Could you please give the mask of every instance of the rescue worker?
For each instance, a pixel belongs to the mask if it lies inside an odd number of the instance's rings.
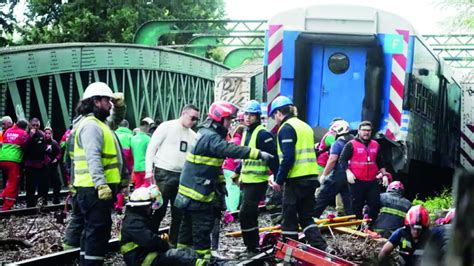
[[[7,180],[6,186],[2,192],[1,197],[3,200],[2,211],[10,210],[15,203],[18,195],[20,178],[20,165],[23,159],[24,150],[29,140],[29,136],[26,130],[28,123],[26,120],[19,120],[18,122],[4,132],[4,141],[0,153],[0,167],[3,171],[4,174],[3,179]]]
[[[448,251],[448,246],[452,236],[454,227],[453,221],[455,214],[455,209],[451,209],[442,220],[442,223],[431,230],[431,235],[425,247],[425,251],[422,258],[421,265],[425,266],[440,265],[438,266],[449,265],[446,259],[446,255]]]
[[[310,245],[323,251],[327,249],[328,247],[312,217],[314,210],[314,194],[317,187],[319,187],[318,172],[314,147],[314,133],[310,126],[297,118],[294,114],[294,106],[292,101],[288,97],[282,96],[278,96],[271,104],[270,115],[276,122],[279,127],[277,135],[277,146],[280,162],[278,173],[275,179],[274,189],[279,190],[284,184],[283,197],[283,208],[282,213],[283,219],[281,224],[283,237],[298,239],[298,223],[302,228],[305,236]]]
[[[131,142],[131,149],[134,160],[133,172],[132,177],[132,181],[134,185],[134,188],[138,188],[142,186],[149,186],[145,179],[145,171],[146,159],[145,157],[147,148],[151,138],[148,134],[149,126],[150,128],[150,123],[148,119],[143,119],[140,123],[140,127],[137,133],[132,137]]]
[[[429,222],[429,214],[425,207],[417,205],[410,208],[405,217],[405,221],[404,222],[405,226],[398,229],[394,232],[392,234],[379,253],[378,258],[381,265],[385,265],[388,255],[398,246],[400,255],[404,261],[403,265],[419,265],[423,253],[424,247],[430,235]]]
[[[389,178],[385,169],[385,164],[377,142],[371,139],[372,133],[372,123],[369,121],[364,121],[359,124],[356,138],[350,141],[345,145],[339,158],[339,162],[346,173],[347,180],[349,184],[349,189],[352,199],[352,206],[353,212],[358,219],[362,219],[363,215],[362,211],[365,204],[369,206],[369,216],[374,222],[377,217],[380,207],[379,186],[377,176],[380,170],[383,187],[387,187],[389,183]]]
[[[179,233],[178,247],[192,247],[203,258],[210,259],[211,255],[210,244],[210,234],[214,225],[215,213],[224,210],[220,200],[225,194],[225,183],[221,167],[225,157],[248,159],[262,159],[266,161],[273,157],[271,154],[257,149],[244,146],[240,146],[227,142],[225,138],[237,111],[236,107],[227,101],[217,101],[210,106],[208,117],[202,124],[198,132],[198,139],[194,148],[188,153],[180,179],[178,194],[174,205],[183,210],[183,219]]]
[[[74,186],[77,191],[76,202],[84,222],[84,229],[81,239],[81,265],[102,265],[108,241],[110,237],[112,221],[111,216],[115,193],[120,185],[125,189],[128,187],[128,179],[123,177],[128,177],[126,168],[119,143],[114,134],[113,127],[109,127],[106,123],[111,111],[113,102],[115,118],[119,115],[115,108],[125,108],[122,94],[114,94],[107,84],[100,82],[94,82],[87,87],[84,93],[78,109],[79,114],[83,116],[74,132]]]
[[[0,148],[3,142],[3,137],[7,129],[8,129],[13,126],[13,121],[11,117],[9,116],[5,116],[1,118],[1,124],[2,130],[0,133]],[[4,189],[6,188],[7,178],[4,176],[7,174],[3,173],[2,178],[2,184]],[[1,149],[0,152],[1,154]]]
[[[394,181],[389,184],[385,193],[380,194],[380,200],[381,206],[380,213],[377,219],[374,224],[373,228],[375,232],[379,233],[383,238],[388,238],[393,232],[395,230],[403,226],[405,217],[407,212],[412,206],[411,202],[407,199],[403,197],[404,192],[404,188],[403,184],[399,181]]]
[[[117,137],[122,148],[123,153],[126,164],[127,170],[128,168],[129,173],[131,173],[133,168],[133,161],[134,159],[131,150],[131,140],[133,136],[133,132],[129,128],[129,123],[128,121],[124,119],[119,125],[119,126],[115,131]]]
[[[196,142],[196,134],[192,129],[199,120],[199,109],[190,103],[182,108],[181,115],[178,119],[167,121],[159,125],[152,136],[146,152],[146,182],[151,183],[156,183],[162,194],[165,207],[171,202],[170,245],[176,246],[178,239],[178,234],[182,217],[182,213],[178,208],[174,207],[174,202],[178,192],[179,178],[185,162],[186,153],[190,151]],[[155,231],[158,232],[161,222],[165,216],[167,208],[162,208],[155,212],[153,217],[154,221]]]
[[[340,194],[342,199],[345,215],[352,215],[351,199],[345,172],[337,161],[346,143],[354,138],[350,133],[350,127],[348,122],[344,120],[339,120],[334,122],[330,131],[334,132],[335,136],[337,139],[334,144],[331,145],[328,159],[324,169],[319,179],[322,185],[316,199],[314,217],[319,218],[329,204],[333,201],[337,194]]]
[[[130,196],[130,201],[125,205],[127,206],[121,229],[120,238],[120,250],[123,255],[125,263],[128,265],[198,265],[201,261],[197,259],[197,255],[192,249],[170,249],[168,242],[155,232],[152,223],[152,212],[163,206],[163,200],[161,194],[155,184],[149,187],[140,187],[133,191]]]
[[[317,152],[317,162],[320,173],[322,173],[328,161],[331,147],[335,142],[337,139],[337,131],[336,133],[334,129],[336,121],[340,121],[344,119],[337,117],[331,121],[330,126],[328,132],[325,133],[320,142],[315,145]]]
[[[265,197],[266,190],[268,186],[269,171],[270,169],[275,176],[278,172],[279,163],[275,143],[272,134],[265,129],[261,123],[261,110],[260,103],[254,100],[250,100],[244,107],[244,120],[247,127],[243,134],[241,145],[261,150],[273,155],[275,157],[267,162],[262,160],[244,159],[241,168],[234,177],[234,181],[237,177],[240,171],[240,181],[242,189],[242,203],[240,209],[239,217],[243,240],[247,250],[242,256],[248,258],[255,256],[258,252],[259,233],[258,218],[259,213],[258,206],[259,202]]]

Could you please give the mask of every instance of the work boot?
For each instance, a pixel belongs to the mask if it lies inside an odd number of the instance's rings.
[[[212,257],[216,258],[217,259],[225,259],[227,258],[223,255],[217,250],[211,250],[211,253]]]

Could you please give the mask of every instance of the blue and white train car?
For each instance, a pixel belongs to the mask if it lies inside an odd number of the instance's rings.
[[[374,124],[377,137],[383,148],[386,159],[391,165],[390,170],[399,174],[407,184],[412,197],[415,193],[428,194],[445,184],[449,184],[452,169],[459,164],[461,86],[455,80],[449,67],[424,43],[423,39],[409,22],[396,14],[368,7],[349,5],[319,5],[290,10],[277,14],[268,21],[264,63],[267,77],[267,100],[269,104],[278,94],[291,97],[298,108],[299,116],[314,128],[317,136],[321,136],[334,117],[343,117],[355,130],[359,121],[368,120]]]

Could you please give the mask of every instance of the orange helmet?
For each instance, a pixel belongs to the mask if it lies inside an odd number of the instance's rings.
[[[232,103],[225,101],[219,101],[212,103],[212,104],[209,109],[208,117],[217,122],[221,122],[223,118],[228,117],[235,117],[237,112],[238,108],[233,105]]]
[[[416,228],[419,228],[428,227],[429,223],[429,214],[425,207],[421,205],[417,205],[410,208],[405,217],[405,225],[412,226]]]

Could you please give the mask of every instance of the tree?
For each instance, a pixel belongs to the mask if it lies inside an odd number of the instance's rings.
[[[463,31],[468,30],[474,30],[474,0],[437,0],[437,4],[443,9],[447,8],[455,10],[455,15],[449,18],[448,19],[448,27],[451,29]]]
[[[61,0],[31,0],[28,5],[27,20],[27,26],[21,29],[22,39],[21,44],[57,43],[62,42],[112,42],[129,43],[133,41],[133,37],[138,27],[147,21],[159,19],[221,19],[225,17],[224,4],[223,0],[106,0],[75,0],[63,4]]]
[[[14,13],[14,9],[18,2],[14,1],[12,1],[8,3],[0,3],[0,47],[4,47],[5,46],[10,45],[13,43],[12,38],[12,34],[14,33],[15,25],[17,22],[13,14]]]

